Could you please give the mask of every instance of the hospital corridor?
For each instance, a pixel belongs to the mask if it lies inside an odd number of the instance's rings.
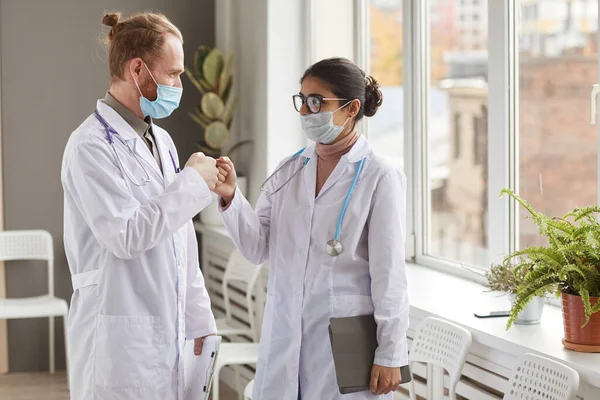
[[[127,0],[0,0],[0,400],[600,400],[600,30],[599,0]]]

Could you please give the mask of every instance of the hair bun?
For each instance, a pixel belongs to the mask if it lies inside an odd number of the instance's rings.
[[[103,25],[111,27],[110,31],[108,32],[107,37],[104,42],[107,43],[107,44],[111,42],[116,32],[121,15],[121,14],[117,12],[118,13],[109,13],[104,16],[102,20]]]
[[[365,79],[365,94],[364,115],[367,117],[371,117],[375,115],[378,109],[381,105],[383,101],[383,96],[379,88],[378,82],[371,76],[367,76]]]
[[[104,16],[102,20],[102,24],[106,26],[108,26],[112,28],[116,27],[120,19],[121,15],[121,14],[117,12],[118,13],[109,13]]]

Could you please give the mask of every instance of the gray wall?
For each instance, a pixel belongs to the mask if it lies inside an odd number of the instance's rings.
[[[55,287],[57,296],[70,300],[72,289],[62,241],[63,195],[60,180],[61,157],[66,142],[71,132],[93,111],[96,99],[103,97],[108,87],[108,71],[105,52],[101,44],[101,19],[105,11],[120,10],[124,15],[149,9],[165,13],[182,31],[185,41],[186,64],[191,63],[193,51],[200,44],[214,46],[214,0],[182,0],[172,1],[150,0],[51,0],[0,0],[2,129],[5,229],[46,229],[53,235],[55,242]],[[14,372],[48,370],[48,320],[15,320],[8,323],[10,370]],[[173,135],[183,163],[194,150],[198,129],[186,114],[200,98],[194,87],[184,78],[184,92],[181,109],[160,124]],[[7,265],[7,296],[22,297],[43,293],[47,284],[45,274],[37,265],[13,263]],[[64,355],[62,321],[57,320],[57,366],[64,369]]]

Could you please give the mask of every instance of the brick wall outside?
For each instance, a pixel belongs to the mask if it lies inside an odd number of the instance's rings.
[[[598,148],[597,127],[589,125],[589,94],[591,85],[598,81],[598,65],[596,51],[580,51],[574,54],[566,54],[558,58],[532,58],[522,55],[519,67],[520,96],[519,101],[519,193],[537,210],[551,216],[560,216],[576,207],[594,204],[598,198]],[[476,163],[472,156],[474,128],[470,121],[487,102],[487,96],[476,97],[472,91],[454,88],[449,91],[451,115],[460,111],[465,122],[460,124],[461,144],[460,159],[454,159],[454,148],[450,150],[450,174],[443,188],[433,204],[433,236],[437,226],[444,231],[442,235],[458,244],[466,242],[477,248],[486,247],[487,177],[487,169]],[[524,210],[520,207],[520,247],[545,243]],[[480,143],[486,143],[488,133],[486,128],[479,130]],[[452,117],[449,122],[450,143],[455,143]],[[452,216],[451,220],[441,219],[445,215]],[[481,103],[474,105],[474,99]]]
[[[520,139],[519,146],[520,156],[519,183],[520,194],[537,210],[552,216],[561,216],[575,207],[597,203],[598,179],[598,148],[597,127],[589,125],[589,94],[591,86],[598,81],[598,66],[596,54],[566,56],[556,59],[520,61],[520,82],[519,121]],[[539,243],[543,243],[537,236],[537,230],[530,221],[524,221],[525,212],[521,209],[521,246]]]

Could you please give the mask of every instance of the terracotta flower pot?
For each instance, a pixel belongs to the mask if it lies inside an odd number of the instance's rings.
[[[572,350],[588,352],[600,352],[600,313],[592,314],[589,323],[583,328],[581,328],[585,321],[585,316],[583,302],[580,296],[562,293],[562,303],[564,326],[564,338],[563,342],[564,346]],[[592,306],[598,301],[599,297],[591,297],[590,299]]]

